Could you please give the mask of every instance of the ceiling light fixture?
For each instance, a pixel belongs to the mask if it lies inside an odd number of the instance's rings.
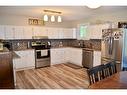
[[[101,6],[99,5],[87,5],[87,7],[94,9],[99,8]]]
[[[51,17],[51,22],[55,22],[55,16],[53,14]]]
[[[100,7],[101,5],[100,1],[101,2],[103,1],[99,0],[85,0],[85,5],[89,8],[95,9]]]
[[[58,12],[58,11],[52,11],[52,10],[44,10],[44,12],[46,13],[44,16],[44,17],[43,17],[44,21],[48,21],[48,18],[49,16],[48,15],[51,15],[51,18],[50,18],[51,22],[55,22],[55,18],[57,17],[57,22],[62,22],[62,19],[60,15],[62,12]],[[54,15],[55,13],[56,15]],[[47,15],[47,14],[49,14]]]
[[[48,21],[48,16],[46,15],[44,15],[44,21]]]

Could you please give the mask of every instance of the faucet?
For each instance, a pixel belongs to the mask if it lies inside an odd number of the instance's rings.
[[[80,40],[78,43],[78,46],[81,46]]]

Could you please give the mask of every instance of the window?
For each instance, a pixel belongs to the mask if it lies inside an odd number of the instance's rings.
[[[87,33],[87,26],[83,25],[81,25],[80,28],[80,37],[82,38],[86,37]]]

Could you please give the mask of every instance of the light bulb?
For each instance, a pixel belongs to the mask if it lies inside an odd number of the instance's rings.
[[[44,21],[48,21],[48,16],[46,15],[44,15]]]
[[[58,22],[62,22],[62,20],[61,16],[58,16]]]
[[[55,20],[55,16],[53,14],[51,17],[51,22],[54,22]]]

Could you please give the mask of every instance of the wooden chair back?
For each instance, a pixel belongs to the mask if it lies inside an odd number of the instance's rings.
[[[110,62],[104,65],[104,77],[108,77],[117,72],[116,65],[115,61],[111,62]]]
[[[96,82],[101,80],[104,79],[104,72],[103,71],[104,65],[101,65],[94,67],[87,70],[88,75],[89,77],[89,81],[90,85],[95,83]]]

